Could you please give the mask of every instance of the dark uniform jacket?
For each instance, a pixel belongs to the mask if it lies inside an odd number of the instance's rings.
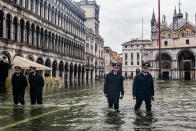
[[[113,71],[111,72],[110,73],[106,75],[104,86],[104,94],[107,94],[107,97],[112,97],[118,99],[120,98],[120,92],[122,96],[123,95],[124,95],[123,79],[121,74],[118,72],[117,75],[116,74],[115,76]]]
[[[28,84],[27,83],[26,77],[25,76],[21,74],[18,76],[17,76],[15,72],[12,77],[12,82],[13,90],[13,94],[17,94],[20,93],[25,94],[25,88]]]
[[[134,97],[135,95],[137,99],[141,99],[144,100],[148,98],[152,98],[150,97],[154,96],[154,84],[153,79],[150,73],[147,73],[147,75],[144,75],[144,73],[141,73],[137,75],[134,80],[133,84],[133,88],[132,92]]]
[[[44,85],[44,81],[42,76],[40,76],[37,72],[35,75],[31,74],[29,76],[30,92],[30,94],[33,95],[37,95],[41,93],[42,93],[42,89]]]

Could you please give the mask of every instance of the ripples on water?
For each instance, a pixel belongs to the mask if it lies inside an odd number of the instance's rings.
[[[55,130],[78,131],[88,130],[93,131],[110,131],[148,130],[186,130],[196,130],[196,107],[195,109],[196,101],[196,81],[167,81],[155,82],[155,93],[156,95],[154,103],[153,101],[152,113],[146,113],[144,102],[140,112],[135,113],[133,109],[135,102],[132,98],[132,81],[124,81],[125,91],[125,98],[120,101],[120,111],[118,112],[107,108],[107,103],[106,99],[103,95],[103,82],[90,83],[88,84],[73,85],[68,88],[55,88],[51,89],[47,88],[44,91],[44,104],[41,106],[31,106],[30,104],[28,90],[26,94],[26,104],[24,107],[20,106],[13,106],[12,97],[11,92],[3,93],[0,94],[0,129],[11,130],[39,130]]]

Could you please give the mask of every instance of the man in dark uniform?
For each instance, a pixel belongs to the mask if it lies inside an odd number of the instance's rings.
[[[140,108],[143,100],[144,102],[145,100],[146,108],[147,112],[151,111],[151,100],[154,100],[154,84],[153,79],[151,75],[148,71],[148,69],[150,66],[151,65],[147,62],[146,61],[143,65],[142,63],[142,73],[138,74],[135,78],[133,84],[133,89],[132,91],[133,95],[133,99],[137,100],[136,101],[135,107],[135,111],[138,111]]]
[[[28,84],[27,83],[26,77],[21,73],[21,67],[17,66],[15,68],[15,72],[12,77],[13,94],[14,100],[14,104],[17,105],[19,101],[23,106],[25,104],[24,97],[25,93],[25,89]]]
[[[44,80],[42,76],[37,73],[36,72],[36,68],[34,67],[30,67],[30,73],[29,78],[30,90],[31,104],[34,105],[37,103],[38,104],[42,104],[42,98],[43,100],[42,96],[42,93],[44,84]]]
[[[121,74],[119,73],[119,69],[117,64],[115,62],[113,65],[113,69],[110,73],[106,75],[104,86],[104,96],[107,97],[108,103],[109,108],[113,108],[114,105],[114,109],[117,110],[119,109],[119,101],[120,97],[121,99],[125,96],[124,95],[123,78]]]

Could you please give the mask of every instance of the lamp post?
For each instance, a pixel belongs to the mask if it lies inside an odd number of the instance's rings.
[[[160,20],[160,0],[158,0],[158,16],[159,14],[158,19],[158,26],[159,40],[159,77],[158,75],[160,81],[162,79],[161,68],[161,41],[160,28],[161,25]]]

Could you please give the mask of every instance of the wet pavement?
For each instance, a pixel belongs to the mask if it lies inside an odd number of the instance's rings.
[[[133,109],[135,102],[132,98],[132,81],[124,81],[125,91],[125,98],[120,101],[120,111],[118,112],[107,108],[107,103],[106,99],[103,95],[103,82],[85,83],[78,84],[61,88],[56,87],[54,88],[44,88],[44,104],[41,106],[31,106],[30,103],[28,90],[25,96],[26,98],[26,106],[13,106],[11,90],[0,94],[0,130],[34,131],[38,131],[42,130],[53,131],[63,130],[68,131],[122,131],[141,130],[166,130],[164,131],[172,130],[189,131],[196,130],[196,81],[155,81],[155,92],[156,96],[153,104],[152,113],[146,113],[144,103],[143,104],[140,112],[135,113]]]

